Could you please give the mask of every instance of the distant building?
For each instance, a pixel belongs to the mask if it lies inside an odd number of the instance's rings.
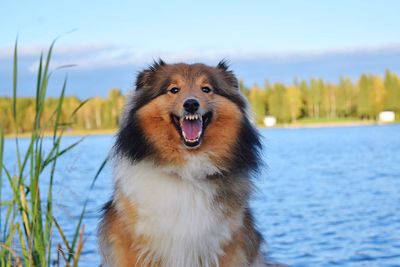
[[[277,121],[275,117],[273,116],[265,116],[264,119],[264,125],[267,127],[271,127],[275,126]]]
[[[391,111],[384,111],[380,112],[378,117],[379,121],[379,122],[386,123],[394,122],[395,120],[395,112]]]

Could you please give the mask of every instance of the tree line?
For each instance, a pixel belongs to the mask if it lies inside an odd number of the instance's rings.
[[[357,81],[353,81],[349,78],[340,78],[339,83],[331,83],[318,79],[312,79],[308,81],[299,81],[295,80],[292,84],[288,85],[280,83],[272,83],[266,82],[263,88],[256,85],[248,88],[241,82],[241,89],[248,99],[255,115],[255,119],[258,124],[262,124],[263,118],[267,115],[271,115],[275,117],[279,123],[292,123],[305,118],[326,118],[330,119],[347,118],[376,120],[379,112],[386,110],[396,112],[396,119],[400,119],[400,77],[395,73],[386,70],[384,77],[362,74]]]
[[[118,126],[120,114],[124,104],[124,97],[119,89],[110,89],[107,98],[95,97],[85,100],[81,100],[76,97],[63,97],[62,111],[60,119],[61,123],[66,129],[83,130],[108,129],[112,129]],[[35,118],[35,98],[29,98],[25,97],[17,98],[16,102],[17,116],[14,121],[12,107],[13,103],[13,99],[9,97],[0,97],[0,127],[2,127],[5,133],[10,133],[16,130],[21,133],[31,131]],[[55,118],[54,113],[59,103],[59,99],[48,97],[44,103],[43,114],[41,120],[43,129],[52,129]]]
[[[247,88],[244,83],[240,81],[240,89],[248,99],[255,116],[255,121],[261,125],[264,117],[268,115],[276,116],[278,123],[291,123],[306,118],[341,118],[376,119],[379,113],[384,110],[390,110],[396,113],[396,118],[400,120],[400,77],[395,73],[386,70],[384,77],[362,74],[356,82],[348,78],[341,78],[338,83],[331,83],[318,79],[295,81],[291,84],[265,82],[263,87],[256,85]],[[76,97],[64,97],[63,104],[61,122],[69,129],[89,130],[98,129],[112,129],[118,126],[121,111],[123,107],[125,98],[119,89],[111,89],[106,98],[96,97],[86,100],[81,100]],[[18,98],[16,102],[17,117],[14,121],[12,109],[13,99],[9,97],[0,97],[0,125],[6,133],[12,132],[16,129],[20,132],[29,132],[32,128],[34,120],[35,98]],[[43,116],[44,127],[46,127],[45,122],[51,124],[54,111],[58,104],[58,98],[47,98],[45,102]]]

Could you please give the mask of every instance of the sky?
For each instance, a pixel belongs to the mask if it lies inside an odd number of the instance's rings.
[[[397,58],[400,50],[400,1],[339,0],[335,1],[220,1],[111,1],[15,1],[3,2],[0,11],[0,84],[9,83],[13,45],[18,35],[21,80],[24,86],[23,93],[29,95],[27,88],[37,68],[37,60],[41,52],[47,48],[53,39],[58,38],[52,63],[53,67],[72,64],[77,66],[69,70],[64,70],[61,74],[71,76],[74,93],[86,94],[75,88],[80,86],[88,88],[87,93],[103,95],[111,86],[121,87],[126,91],[131,85],[137,70],[151,63],[153,59],[162,58],[169,62],[185,61],[190,62],[200,61],[215,65],[221,58],[229,58],[233,68],[237,67],[239,74],[250,72],[252,60],[258,62],[264,59],[265,67],[277,67],[271,63],[287,64],[289,70],[297,61],[308,65],[311,61],[334,55],[360,54],[368,56],[372,53],[379,60],[379,53],[394,50]],[[248,79],[249,83],[258,82],[262,79],[278,79],[278,77],[262,77],[252,78],[243,74],[241,78]],[[299,66],[299,71],[287,72],[287,77],[295,75],[300,76],[305,75]],[[384,63],[378,62],[383,67],[395,67],[395,62]],[[0,87],[0,95],[7,95],[7,88]],[[329,72],[326,77],[335,75]]]

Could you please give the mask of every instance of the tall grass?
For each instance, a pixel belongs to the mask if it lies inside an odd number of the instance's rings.
[[[35,117],[29,142],[28,148],[22,152],[19,143],[17,97],[18,73],[18,44],[16,40],[14,49],[13,66],[13,93],[12,110],[14,122],[14,129],[16,153],[16,163],[11,166],[6,166],[4,160],[4,136],[3,131],[0,127],[0,266],[48,266],[52,265],[77,266],[79,261],[84,243],[83,237],[84,227],[82,223],[87,203],[83,206],[80,218],[75,223],[75,228],[73,237],[66,237],[62,227],[54,216],[53,189],[57,163],[59,158],[79,144],[81,140],[63,148],[61,144],[64,130],[69,123],[61,122],[61,118],[64,96],[67,83],[67,77],[62,87],[57,106],[54,110],[50,119],[46,122],[43,116],[45,99],[50,77],[51,77],[50,64],[54,45],[54,41],[45,55],[40,55],[36,84]],[[53,134],[51,140],[51,148],[44,149],[44,133],[50,130]],[[10,199],[4,199],[4,192],[2,192],[8,186],[12,191]],[[92,181],[91,189],[105,163],[104,162]],[[62,240],[60,244],[54,244],[56,235]],[[80,106],[71,114],[70,121],[81,106]],[[47,184],[47,191],[43,192],[42,184]]]

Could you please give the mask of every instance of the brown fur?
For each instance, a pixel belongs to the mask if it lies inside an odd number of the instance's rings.
[[[237,87],[237,80],[224,64],[219,64],[217,68],[208,67],[202,64],[187,65],[181,64],[168,65],[163,63],[158,63],[138,74],[137,91],[133,101],[135,105],[131,111],[127,110],[125,118],[128,127],[134,115],[135,121],[134,129],[138,128],[151,154],[146,154],[145,158],[150,160],[158,165],[183,166],[188,155],[193,154],[206,153],[210,159],[223,173],[207,177],[208,181],[217,192],[213,201],[215,206],[223,211],[223,216],[227,219],[238,218],[231,230],[231,239],[221,245],[223,252],[219,254],[218,261],[220,267],[249,266],[260,256],[260,247],[261,239],[254,227],[251,215],[248,210],[248,200],[252,187],[249,170],[241,169],[234,173],[229,172],[234,158],[242,151],[236,151],[243,131],[244,122],[248,119],[245,113],[246,104]],[[131,266],[164,266],[162,261],[145,262],[140,248],[149,245],[149,236],[137,236],[134,230],[139,219],[137,205],[125,196],[117,185],[112,203],[106,208],[100,228],[100,240],[103,256],[116,266],[126,267]],[[200,107],[205,108],[213,113],[211,122],[205,130],[200,148],[189,149],[183,145],[181,136],[173,124],[170,114],[182,114],[182,103],[189,97],[195,97],[200,103]],[[122,141],[131,138],[121,129],[120,137]],[[135,157],[139,156],[129,151],[118,156]],[[205,93],[201,91],[202,86],[214,89],[212,93]],[[169,90],[177,86],[180,90],[179,94],[170,94]],[[176,179],[183,179],[177,175]]]
[[[140,125],[144,131],[149,141],[154,145],[158,152],[157,154],[159,162],[169,164],[180,165],[184,163],[184,155],[190,153],[200,153],[206,151],[212,151],[211,158],[222,167],[226,165],[226,161],[230,158],[231,148],[235,143],[240,125],[240,120],[242,114],[235,104],[220,96],[211,96],[210,99],[204,99],[205,105],[209,104],[215,107],[213,122],[209,125],[204,134],[203,143],[198,149],[189,152],[183,145],[180,136],[171,124],[170,113],[165,107],[171,105],[171,95],[166,95],[157,98],[153,101],[139,110],[138,114]],[[183,103],[180,99],[176,103]],[[188,93],[183,95],[190,95]]]

